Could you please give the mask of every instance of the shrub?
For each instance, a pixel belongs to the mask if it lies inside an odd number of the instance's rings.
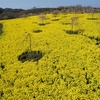
[[[0,23],[0,34],[4,33],[3,32],[3,31],[2,28],[3,30],[3,25],[4,24]]]

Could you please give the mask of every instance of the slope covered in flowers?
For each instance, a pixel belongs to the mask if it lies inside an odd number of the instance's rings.
[[[80,24],[83,31],[78,34],[69,34],[68,35],[67,30],[71,30],[70,19],[73,15],[74,14],[68,14],[65,16],[61,14],[60,13],[55,21],[55,18],[51,15],[46,15],[47,18],[48,16],[48,20],[43,23],[45,24],[41,25],[42,21],[36,16],[29,17],[9,20],[6,20],[0,21],[0,23],[3,23],[3,34],[0,35],[0,61],[1,65],[0,70],[0,99],[3,100],[100,100],[100,49],[100,45],[96,45],[96,40],[95,38],[99,37],[100,33],[99,24],[100,24],[100,20],[90,20],[86,19],[92,17],[88,14],[78,14],[77,17],[79,18],[78,21]],[[24,52],[29,49],[29,44],[30,40],[27,36],[29,33],[31,37],[31,47],[33,51],[38,50],[42,51],[43,55],[43,57],[37,62],[31,61],[27,61],[23,63],[22,62],[18,60],[18,56]],[[42,30],[38,33],[36,33],[35,30]],[[76,24],[75,29],[76,30],[79,28]],[[95,39],[91,39],[91,37],[93,38]]]

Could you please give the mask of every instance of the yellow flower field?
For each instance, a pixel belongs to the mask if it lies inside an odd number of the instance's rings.
[[[98,38],[100,42],[100,23],[99,14],[94,14],[97,19],[93,20],[89,19],[92,16],[89,14],[77,14],[76,16],[78,19],[74,26],[74,31],[77,32],[83,30],[77,34],[73,33],[68,33],[68,30],[71,30],[71,17],[73,17],[73,14],[66,14],[68,15],[59,14],[56,19],[50,14],[46,15],[48,19],[43,21],[37,16],[32,16],[24,18],[20,18],[8,20],[2,20],[0,21],[3,25],[3,34],[0,35],[0,65],[1,63],[0,70],[0,100],[100,100],[100,48],[100,44],[96,44]],[[18,60],[19,55],[26,51],[30,49],[30,37],[31,39],[31,47],[32,51],[42,51],[42,58],[37,61],[32,61],[34,60],[22,62]]]

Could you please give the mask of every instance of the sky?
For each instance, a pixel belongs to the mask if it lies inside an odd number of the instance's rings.
[[[30,9],[34,7],[41,8],[46,7],[50,7],[48,8],[52,7],[67,6],[71,6],[81,4],[83,6],[89,6],[96,7],[100,7],[100,2],[99,4],[100,0],[0,0],[0,7],[3,8],[16,8],[20,9],[18,8],[26,9]]]

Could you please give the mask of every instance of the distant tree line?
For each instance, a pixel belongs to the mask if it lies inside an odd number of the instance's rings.
[[[100,13],[100,8],[96,8],[89,6],[76,5],[74,6],[60,6],[56,8],[38,8],[34,7],[30,9],[25,10],[23,9],[18,9],[6,8],[2,9],[4,8],[0,8],[0,20],[8,19],[12,19],[21,17],[25,17],[34,15],[38,15],[42,13],[42,14],[57,13]]]

